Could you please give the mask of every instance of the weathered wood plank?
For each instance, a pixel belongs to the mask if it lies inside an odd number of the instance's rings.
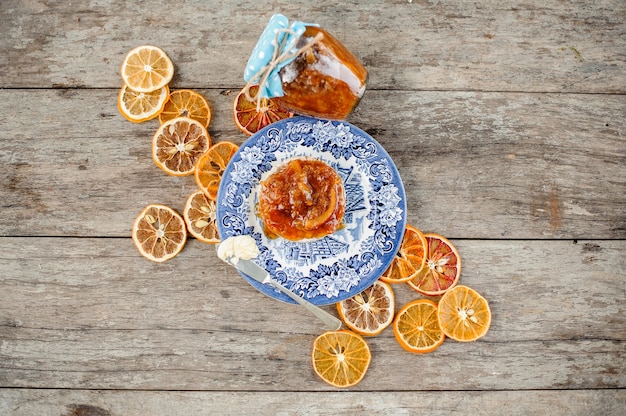
[[[407,193],[409,221],[415,226],[458,238],[626,238],[626,96],[555,94],[472,93],[369,91],[350,121],[369,132],[385,147],[399,167]],[[151,139],[159,123],[155,120],[137,125],[124,120],[115,108],[117,90],[0,90],[0,133],[0,197],[3,215],[0,219],[0,235],[21,236],[129,236],[132,221],[146,203],[161,202],[181,211],[188,195],[196,188],[193,178],[172,178],[158,169],[151,160]],[[214,141],[229,140],[240,144],[247,138],[235,128],[230,107],[235,94],[229,90],[200,90],[210,101],[215,115],[209,129]]]
[[[241,88],[243,68],[259,34],[272,13],[281,12],[294,19],[319,23],[344,42],[369,68],[371,89],[518,91],[620,93],[626,92],[626,6],[622,0],[584,1],[527,1],[503,2],[495,0],[471,1],[351,1],[347,2],[323,1],[311,2],[303,0],[278,3],[267,0],[258,1],[254,7],[237,7],[236,12],[221,2],[185,1],[168,8],[158,1],[145,2],[140,6],[131,1],[116,0],[92,2],[83,1],[45,3],[5,0],[0,7],[0,87],[117,87],[120,83],[118,69],[125,53],[135,46],[146,43],[156,44],[164,48],[175,61],[177,73],[173,85],[197,88]]]
[[[311,371],[310,350],[314,338],[325,328],[297,306],[274,301],[255,291],[232,270],[218,260],[211,247],[194,240],[174,259],[164,264],[153,264],[139,256],[129,239],[51,238],[0,238],[0,385],[7,387],[173,390],[277,390],[310,391],[329,390]],[[475,288],[489,300],[494,319],[489,334],[478,342],[466,344],[447,340],[436,352],[420,357],[401,350],[389,328],[377,337],[368,340],[374,357],[368,375],[354,390],[372,391],[425,390],[500,390],[626,388],[626,331],[625,241],[490,241],[460,240],[455,242],[465,262],[461,282]],[[403,284],[395,287],[397,309],[418,295]]]
[[[292,332],[240,331],[230,328],[224,331],[198,330],[54,330],[30,329],[8,330],[2,342],[11,355],[4,354],[0,377],[8,387],[168,390],[255,390],[278,391],[325,391],[333,389],[313,374],[310,357],[312,341],[322,332],[302,334]],[[374,358],[365,378],[353,390],[363,391],[478,390],[573,389],[625,388],[624,371],[624,341],[598,340],[561,340],[466,344],[448,342],[426,357],[410,356],[397,345],[391,333],[387,333],[368,342]]]
[[[56,390],[9,389],[0,391],[0,413],[11,416],[53,415],[84,416],[158,415],[163,416],[219,414],[223,416],[248,414],[263,415],[352,415],[359,411],[372,415],[408,415],[423,414],[447,416],[453,414],[500,414],[505,402],[507,415],[549,414],[555,416],[602,416],[621,415],[626,404],[626,394],[625,390],[516,391],[498,391],[488,392],[466,391],[434,392],[342,392],[322,393],[300,392],[176,392]]]

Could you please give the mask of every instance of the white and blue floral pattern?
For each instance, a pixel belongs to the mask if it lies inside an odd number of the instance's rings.
[[[255,238],[261,252],[254,261],[267,270],[273,278],[289,289],[317,305],[333,304],[357,294],[373,283],[389,266],[401,243],[406,223],[406,203],[403,185],[396,168],[386,151],[365,132],[346,122],[329,121],[306,117],[296,117],[274,123],[249,138],[232,158],[223,175],[218,194],[217,218],[219,234],[222,239],[237,235],[248,234]],[[281,238],[270,239],[264,234],[262,222],[257,215],[259,184],[277,168],[292,158],[314,158],[324,161],[335,169],[343,180],[346,194],[346,209],[342,227],[334,233],[325,237],[294,242]],[[244,274],[245,278],[256,288],[267,295],[286,302],[292,302],[289,298],[267,285],[260,284]]]

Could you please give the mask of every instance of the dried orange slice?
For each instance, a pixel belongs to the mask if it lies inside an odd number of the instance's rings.
[[[211,112],[210,107],[206,99],[200,94],[192,90],[177,90],[172,91],[163,109],[159,115],[160,122],[163,123],[174,118],[181,117],[188,117],[201,123],[204,127],[208,127],[211,119]]]
[[[445,340],[445,336],[439,326],[437,315],[437,304],[431,300],[425,299],[418,299],[403,306],[396,316],[393,324],[394,334],[398,342],[405,350],[415,353],[426,353],[431,352],[438,348]]]
[[[205,153],[198,159],[194,173],[196,182],[198,186],[211,200],[217,200],[217,192],[222,175],[229,161],[239,148],[233,143],[227,141],[223,141],[215,144]]]
[[[476,291],[466,286],[459,285],[451,289],[443,295],[439,302],[438,309],[438,317],[439,325],[446,336],[455,340],[463,342],[467,342],[474,341],[482,337],[488,332],[491,322],[491,312],[487,300]]]
[[[233,107],[235,124],[241,131],[250,136],[268,125],[280,120],[294,116],[293,113],[280,107],[274,99],[262,98],[258,110],[256,101],[248,100],[243,90],[235,98]],[[252,86],[249,90],[250,96],[255,96],[258,90],[258,86]]]
[[[380,279],[388,283],[402,283],[407,282],[413,278],[424,266],[426,262],[426,258],[425,254],[426,248],[426,240],[422,232],[411,225],[407,224],[404,233],[403,239],[400,247],[389,268],[381,275]]]
[[[363,379],[371,361],[371,352],[365,340],[359,335],[347,330],[340,330],[338,331],[328,331],[319,336],[314,342],[312,356],[313,367],[316,374],[329,384],[336,387],[347,387],[355,385]]]
[[[211,143],[210,137],[204,126],[197,121],[184,117],[180,117],[168,121],[161,125],[153,137],[152,154],[153,159],[156,165],[170,175],[179,176],[191,175],[194,171],[196,162],[208,149]]]
[[[128,87],[138,92],[151,92],[160,89],[169,83],[173,76],[174,72],[174,67],[172,61],[162,49],[155,46],[147,45],[142,45],[131,50],[126,56],[121,67],[121,75],[124,82]]]
[[[341,318],[348,327],[354,331],[362,335],[371,336],[377,335],[393,322],[394,314],[394,294],[390,285],[380,281],[376,281],[373,285],[356,295],[337,304],[338,312]]]
[[[426,255],[426,263],[424,267],[414,275],[412,279],[407,282],[413,289],[427,296],[437,296],[442,294],[456,285],[459,279],[461,271],[461,258],[458,252],[451,242],[444,237],[434,233],[425,234],[427,244]]]
[[[169,89],[167,85],[157,90],[148,93],[135,91],[124,85],[120,90],[118,97],[118,108],[120,112],[127,120],[138,123],[152,119],[158,116],[165,104],[169,95]]]
[[[183,213],[184,219],[190,234],[201,241],[214,244],[220,242],[216,221],[216,202],[207,198],[203,191],[196,191],[188,197]]]
[[[132,234],[132,238],[135,245],[141,254],[152,261],[159,262],[163,262],[174,257],[181,251],[185,244],[187,235],[185,224],[182,217],[176,211],[169,207],[162,205],[152,204],[145,207],[133,223]]]

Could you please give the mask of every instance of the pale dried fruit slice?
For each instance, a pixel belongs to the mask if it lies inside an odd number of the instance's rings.
[[[228,163],[232,157],[238,150],[238,146],[228,141],[221,141],[210,147],[208,151],[198,159],[194,173],[196,182],[199,188],[211,199],[216,200],[218,190],[222,175]]]
[[[351,331],[343,330],[337,331],[329,331],[322,334],[315,340],[313,345],[312,360],[314,370],[318,376],[331,385],[337,387],[349,387],[355,385],[361,381],[365,375],[371,361],[371,352],[365,340],[359,335]]]
[[[169,96],[169,87],[165,86],[152,92],[138,92],[129,88],[126,84],[120,90],[118,97],[118,108],[120,112],[127,120],[138,123],[152,119],[158,116],[162,110]]]
[[[445,341],[445,336],[439,326],[437,315],[437,304],[428,299],[418,299],[403,306],[396,316],[393,326],[396,339],[401,346],[409,352],[421,354],[431,352],[438,348]]]
[[[173,76],[174,72],[174,67],[172,61],[162,49],[155,46],[147,45],[143,45],[135,48],[128,52],[121,66],[121,75],[125,84],[132,89],[138,92],[151,92],[160,89],[169,83]]]
[[[429,233],[425,235],[427,243],[425,266],[415,274],[413,278],[407,282],[410,287],[423,294],[429,296],[437,296],[441,295],[456,285],[459,279],[461,271],[461,257],[456,249],[449,240],[442,236],[434,233]]]
[[[423,233],[418,229],[408,224],[406,226],[401,245],[391,264],[385,272],[381,275],[380,279],[388,283],[402,283],[410,281],[425,266],[426,260],[425,252],[427,243]]]
[[[458,341],[465,342],[474,341],[486,335],[490,327],[491,321],[491,312],[487,300],[477,292],[469,287],[460,285],[453,288],[446,292],[439,301],[438,310],[438,317],[439,325],[446,336]]]
[[[162,205],[152,204],[145,207],[133,223],[132,234],[132,238],[135,245],[141,254],[152,261],[159,262],[163,262],[176,256],[183,248],[185,244],[187,236],[184,220],[176,211],[169,207]]]
[[[199,190],[190,195],[187,200],[183,213],[184,219],[190,234],[199,240],[208,243],[215,244],[220,242],[217,226],[216,203],[214,200],[210,200],[203,192]]]
[[[176,90],[172,91],[162,111],[159,115],[160,122],[163,123],[174,118],[181,117],[187,117],[195,120],[201,123],[204,127],[208,127],[211,119],[211,111],[208,103],[204,96],[193,90]]]
[[[286,118],[293,117],[293,113],[284,109],[274,100],[270,98],[262,98],[258,107],[256,102],[248,100],[243,90],[236,97],[233,104],[234,120],[236,125],[241,131],[250,136],[265,127],[275,122]],[[258,90],[258,86],[252,86],[249,90],[250,95],[255,96]]]
[[[394,294],[390,285],[380,281],[376,281],[373,285],[353,297],[337,303],[338,312],[341,318],[348,327],[359,334],[367,336],[372,336],[380,334],[385,328],[391,324],[394,318]]]
[[[197,121],[188,118],[180,117],[168,121],[161,125],[153,137],[152,156],[154,161],[157,166],[169,174],[176,176],[183,176],[193,174],[197,160],[209,149],[211,142],[210,136],[203,125]]]

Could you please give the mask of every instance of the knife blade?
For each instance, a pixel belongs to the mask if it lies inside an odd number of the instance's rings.
[[[266,270],[259,266],[251,260],[242,259],[238,259],[234,265],[236,269],[244,273],[253,279],[259,282],[264,284],[271,283],[271,278],[269,274]]]

